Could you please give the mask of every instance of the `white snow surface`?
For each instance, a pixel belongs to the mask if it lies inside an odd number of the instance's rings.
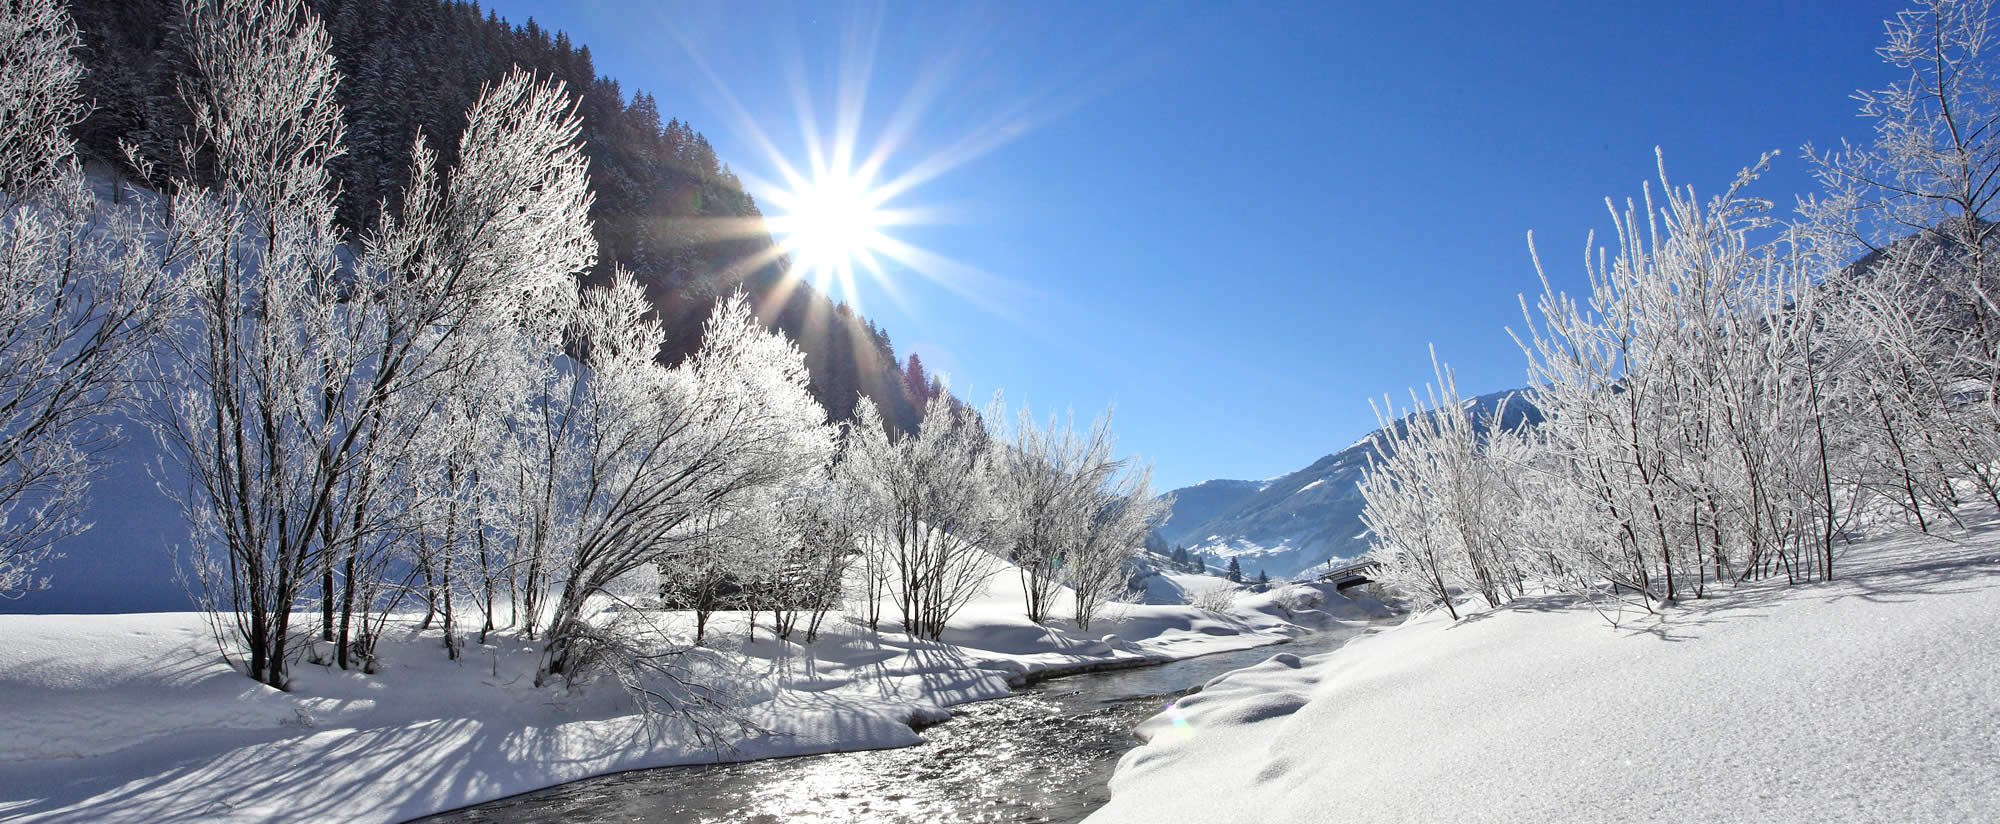
[[[1148,743],[1124,756],[1111,784],[1112,802],[1089,819],[1090,824],[1306,821],[2000,821],[2000,527],[1990,521],[1951,541],[1910,535],[1870,541],[1847,552],[1832,583],[1792,587],[1756,585],[1667,608],[1660,615],[1627,612],[1615,627],[1589,607],[1552,598],[1530,599],[1454,622],[1435,611],[1307,660],[1286,654],[1220,677],[1140,727]]]
[[[463,661],[446,660],[438,631],[391,630],[383,645],[384,667],[374,676],[308,663],[295,664],[292,692],[257,685],[221,662],[200,614],[0,615],[0,820],[82,822],[272,821],[395,822],[585,777],[636,768],[908,745],[920,740],[910,723],[943,721],[951,704],[1001,697],[1032,675],[1185,657],[1279,642],[1328,621],[1374,615],[1381,607],[1330,596],[1326,607],[1287,615],[1266,595],[1247,595],[1225,616],[1182,605],[1112,605],[1088,633],[1034,625],[1023,618],[1019,583],[1010,570],[950,624],[943,643],[915,642],[897,632],[872,633],[836,614],[811,647],[774,640],[764,627],[750,643],[742,614],[724,612],[712,628],[721,650],[695,652],[701,672],[733,692],[747,719],[770,732],[713,747],[678,725],[652,732],[617,685],[603,682],[569,691],[531,686],[540,645],[507,632],[484,646],[469,642]]]

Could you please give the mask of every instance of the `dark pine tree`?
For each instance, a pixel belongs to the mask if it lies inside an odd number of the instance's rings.
[[[1243,581],[1243,576],[1241,566],[1237,557],[1231,557],[1228,562],[1226,576],[1231,582],[1240,583]]]
[[[911,353],[903,370],[904,391],[914,405],[922,406],[928,399],[928,388],[930,383],[920,358],[916,353]]]

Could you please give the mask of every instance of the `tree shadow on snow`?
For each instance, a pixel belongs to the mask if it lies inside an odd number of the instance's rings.
[[[1876,604],[1903,604],[1931,596],[1963,594],[2000,587],[2000,549],[1993,546],[2000,524],[1988,518],[1955,535],[1900,535],[1883,538],[1861,554],[1836,555],[1834,580],[1789,583],[1780,575],[1731,587],[1711,584],[1703,597],[1682,599],[1620,629],[1669,641],[1683,641],[1698,637],[1698,630],[1711,623],[1767,617],[1772,609],[1782,609],[1786,603],[1836,603],[1853,599]]]

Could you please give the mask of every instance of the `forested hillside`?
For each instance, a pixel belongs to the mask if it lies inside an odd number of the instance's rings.
[[[675,364],[697,349],[703,323],[718,297],[744,287],[765,323],[783,331],[805,351],[814,395],[837,421],[852,418],[858,393],[866,393],[896,427],[913,429],[924,403],[907,392],[888,334],[844,305],[785,277],[785,262],[765,228],[757,205],[703,135],[688,123],[661,112],[653,96],[596,73],[588,46],[528,21],[518,27],[475,4],[441,0],[314,0],[308,5],[326,23],[343,80],[338,91],[348,116],[347,152],[334,161],[340,223],[359,237],[370,231],[382,204],[399,202],[418,135],[452,168],[468,105],[515,64],[561,81],[576,95],[595,203],[590,211],[600,252],[589,279],[606,283],[614,265],[629,269],[659,311],[667,337],[663,359]],[[82,91],[94,108],[76,132],[81,151],[88,157],[157,185],[186,169],[177,147],[193,121],[180,89],[193,79],[178,3],[171,0],[80,0],[71,7],[84,39]],[[127,161],[127,147],[152,167],[148,175]]]

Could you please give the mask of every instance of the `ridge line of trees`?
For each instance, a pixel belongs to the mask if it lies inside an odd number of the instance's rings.
[[[834,420],[852,420],[856,394],[866,394],[893,425],[912,432],[925,401],[899,366],[888,334],[849,307],[788,276],[783,258],[765,228],[758,206],[704,135],[683,119],[668,117],[653,96],[598,73],[589,47],[530,19],[517,25],[474,3],[457,0],[309,0],[303,6],[322,21],[341,81],[334,94],[346,113],[345,152],[331,161],[337,225],[359,235],[375,229],[384,208],[404,198],[419,133],[438,138],[460,135],[481,92],[517,67],[563,84],[572,96],[593,196],[589,214],[599,253],[582,274],[591,285],[607,284],[621,267],[643,287],[667,334],[660,357],[671,366],[696,352],[705,319],[719,300],[742,288],[767,327],[782,330],[806,352],[812,391]],[[78,153],[97,166],[160,188],[176,177],[213,183],[213,159],[181,154],[182,139],[196,124],[183,89],[199,82],[179,0],[76,0],[70,5],[79,27],[80,94],[90,105],[73,128]],[[457,144],[446,141],[429,146],[441,171],[457,166]]]

